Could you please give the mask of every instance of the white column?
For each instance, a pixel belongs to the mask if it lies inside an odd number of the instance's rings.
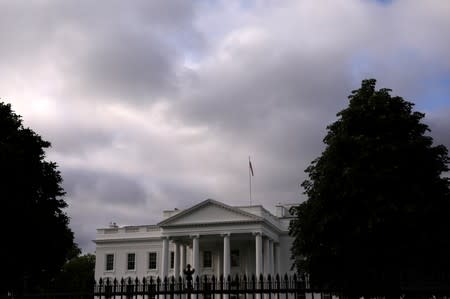
[[[269,257],[268,255],[269,261],[269,274],[273,275],[274,273],[274,246],[273,240],[269,240]]]
[[[275,270],[274,268],[275,274],[279,274],[281,276],[280,268],[281,270],[280,263],[280,244],[278,243],[276,243],[274,247],[275,265]]]
[[[193,237],[192,235],[193,245],[193,250],[192,265],[195,270],[194,275],[195,276],[199,275],[200,270],[199,263],[199,237],[198,235],[194,235]]]
[[[257,278],[258,280],[261,273],[262,275],[262,265],[263,267],[262,260],[262,237],[261,233],[255,233],[255,259],[256,257],[255,266],[255,274]]]
[[[161,275],[162,279],[167,276],[168,276],[169,256],[169,241],[168,237],[163,237],[162,239],[163,241],[162,246],[161,265]]]
[[[177,241],[174,245],[174,276],[177,280],[180,274],[180,245]]]
[[[230,234],[224,234],[223,237],[223,249],[224,247],[223,260],[224,265],[223,268],[223,274],[225,281],[227,278],[229,274],[230,276]]]
[[[269,240],[266,236],[266,238],[264,238],[264,253],[263,257],[264,261],[264,267],[263,271],[265,278],[269,273],[270,269],[269,268],[269,250],[270,252],[269,245]]]
[[[180,276],[183,277],[183,271],[186,267],[186,251],[187,249],[185,244],[180,244]]]

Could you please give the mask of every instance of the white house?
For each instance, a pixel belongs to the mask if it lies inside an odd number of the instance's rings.
[[[95,278],[118,278],[160,276],[180,276],[188,263],[195,269],[194,275],[212,275],[259,274],[290,273],[292,263],[290,250],[292,239],[288,234],[288,225],[293,216],[289,214],[289,205],[280,205],[276,207],[276,215],[272,214],[261,205],[249,206],[230,206],[212,199],[208,199],[186,210],[171,210],[163,212],[164,220],[155,225],[147,225],[119,227],[115,225],[105,228],[97,229],[96,242],[96,255]]]

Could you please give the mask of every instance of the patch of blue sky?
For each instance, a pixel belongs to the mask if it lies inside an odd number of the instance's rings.
[[[373,60],[369,52],[370,51],[360,51],[353,55],[350,62],[351,76],[351,82],[352,86],[358,86],[363,78],[364,79],[375,77],[373,71],[374,67]]]
[[[389,86],[382,86],[394,89],[392,94],[396,96],[398,91],[392,84],[399,80],[411,84],[409,87],[403,86],[402,94],[398,94],[406,99],[415,103],[415,109],[419,111],[432,112],[450,108],[450,70],[441,69],[436,63],[424,63],[423,59],[417,51],[410,49],[403,49],[394,53],[387,52],[384,57],[375,56],[376,54],[368,49],[357,52],[353,55],[350,61],[350,73],[352,86],[358,87],[362,79],[375,78],[379,83],[378,88],[385,83]],[[416,62],[420,64],[415,67],[409,68],[410,64]],[[408,73],[408,70],[420,71],[420,73]],[[384,80],[389,80],[388,82],[384,82]],[[405,73],[400,70],[405,70]],[[402,75],[402,78],[397,77]]]
[[[371,0],[381,4],[387,5],[391,4],[394,0]]]
[[[424,83],[424,88],[422,93],[418,97],[420,100],[417,102],[416,109],[420,111],[431,112],[437,111],[450,108],[450,70],[446,73],[441,73],[436,75],[431,78],[427,79]]]

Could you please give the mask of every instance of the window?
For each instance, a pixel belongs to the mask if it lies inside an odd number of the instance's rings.
[[[155,252],[149,252],[148,264],[148,268],[151,269],[156,269],[157,267],[157,253]]]
[[[127,270],[135,270],[135,257],[136,259],[135,253],[130,253],[128,254],[127,255]]]
[[[240,265],[240,261],[239,250],[231,250],[231,267],[239,267]]]
[[[106,271],[113,271],[114,269],[114,254],[106,254]]]
[[[171,251],[170,254],[170,269],[173,269],[174,267],[174,251]]]
[[[211,251],[204,251],[203,254],[203,267],[206,268],[211,268],[212,266],[212,256]]]

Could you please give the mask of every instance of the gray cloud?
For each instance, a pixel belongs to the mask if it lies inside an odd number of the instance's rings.
[[[188,52],[200,52],[204,46],[203,38],[193,23],[195,15],[195,6],[186,1],[155,2],[139,1],[131,5],[118,1],[111,1],[106,5],[92,5],[87,1],[67,1],[63,2],[39,1],[31,3],[17,1],[1,4],[4,16],[0,22],[0,39],[9,46],[1,48],[0,53],[4,59],[0,62],[5,76],[12,75],[8,70],[8,66],[14,61],[16,75],[22,77],[36,76],[37,82],[42,74],[36,73],[35,67],[42,69],[46,68],[50,75],[65,76],[60,83],[62,95],[72,100],[142,102],[153,102],[156,98],[176,91],[178,83],[178,65],[183,62]],[[51,78],[57,83],[61,78]]]
[[[446,146],[450,151],[450,117],[449,119],[450,111],[450,107],[442,110],[434,113],[429,116],[426,116],[425,121],[429,124],[431,132],[427,134],[433,137],[435,145],[442,144]],[[449,100],[450,102],[450,97]]]
[[[64,179],[64,188],[69,197],[73,196],[85,201],[97,201],[102,204],[107,205],[141,205],[145,203],[147,198],[147,195],[144,189],[135,178],[126,177],[126,176],[119,173],[108,173],[96,171],[90,171],[83,169],[69,169],[67,170],[63,169],[62,172]]]
[[[214,198],[230,204],[248,204],[248,155],[252,156],[255,173],[253,180],[253,202],[270,208],[277,202],[298,202],[303,199],[299,183],[305,178],[304,169],[321,153],[327,125],[336,119],[335,114],[347,105],[347,96],[366,78],[377,77],[379,87],[393,88],[393,94],[405,97],[426,113],[436,141],[450,146],[448,112],[449,89],[444,86],[450,72],[449,52],[450,12],[447,1],[396,0],[382,5],[374,1],[337,1],[325,5],[311,1],[258,1],[244,6],[238,1],[208,1],[190,2],[180,0],[94,3],[83,1],[18,1],[1,3],[0,34],[0,91],[29,125],[54,144],[48,157],[61,165],[73,229],[84,251],[92,251],[95,229],[116,220],[119,224],[150,224],[160,221],[162,209],[185,208],[207,198]]]

